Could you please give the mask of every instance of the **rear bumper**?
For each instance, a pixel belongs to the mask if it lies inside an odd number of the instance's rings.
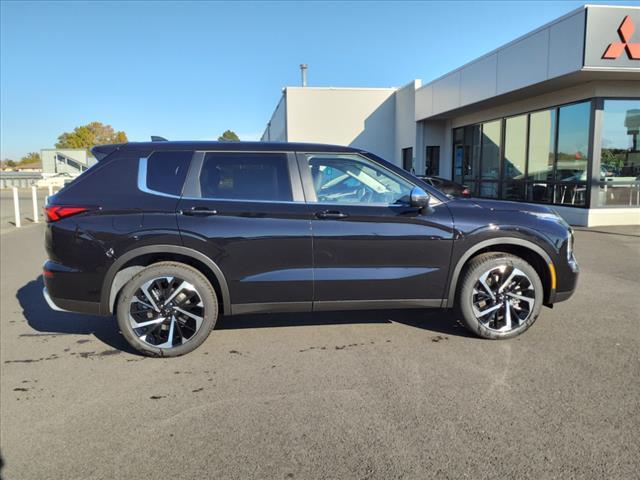
[[[49,293],[48,289],[44,286],[43,291],[43,295],[50,308],[56,311],[69,312],[74,312],[95,315],[100,315],[100,303],[56,298],[52,297]]]

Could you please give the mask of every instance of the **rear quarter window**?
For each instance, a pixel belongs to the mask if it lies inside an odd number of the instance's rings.
[[[150,190],[167,194],[179,196],[181,194],[183,187],[193,154],[193,151],[166,151],[164,152],[155,152],[147,159],[146,188]]]

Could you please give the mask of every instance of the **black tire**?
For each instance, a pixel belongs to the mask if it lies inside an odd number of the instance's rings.
[[[117,308],[117,319],[120,330],[127,341],[134,349],[147,356],[175,357],[191,352],[204,342],[216,324],[219,310],[217,295],[211,284],[203,274],[191,266],[176,262],[160,262],[148,266],[133,277],[123,288],[119,296]],[[182,307],[181,313],[186,311],[188,305],[193,317],[187,316],[168,307],[160,313],[160,305],[164,303],[161,298],[155,297],[158,302],[149,301],[149,297],[141,296],[141,287],[151,280],[160,279],[166,280],[173,277],[176,286],[181,279],[189,285],[189,290],[177,288],[170,290],[168,286],[164,292],[181,291],[184,298],[190,295],[189,304],[181,304],[177,300],[169,304],[177,308]],[[157,316],[156,325],[134,329],[132,322],[138,322],[132,317],[142,314]],[[133,297],[145,299],[147,305],[132,311],[132,305],[142,303]],[[166,335],[165,343],[155,339]],[[198,325],[193,318],[203,318]],[[149,293],[160,292],[159,286]],[[154,346],[152,340],[163,347]],[[168,333],[173,323],[172,334]],[[194,298],[200,300],[196,306]],[[194,310],[198,313],[197,317],[193,315]],[[179,293],[172,298],[180,298]],[[167,321],[160,321],[163,317]],[[144,340],[149,336],[149,341]],[[154,308],[149,308],[153,304]]]
[[[504,253],[495,252],[479,255],[471,260],[465,268],[458,288],[457,305],[465,326],[473,333],[485,339],[506,339],[515,337],[523,333],[537,320],[543,303],[544,294],[542,282],[534,267],[520,257]],[[516,277],[508,285],[515,285],[516,290],[511,291],[507,288],[501,291],[499,287],[508,280],[512,272]],[[481,277],[488,272],[493,272],[485,280],[492,293],[484,294],[488,290],[480,285]],[[502,267],[506,278],[499,278]],[[520,300],[512,295],[518,295],[527,301]],[[511,313],[508,319],[506,313],[507,307]],[[526,288],[526,295],[522,295],[522,288]],[[508,322],[514,327],[507,330]],[[488,314],[480,315],[492,309],[495,309]],[[518,270],[524,276],[517,274]],[[533,306],[529,301],[533,299]],[[492,279],[498,279],[494,283]]]

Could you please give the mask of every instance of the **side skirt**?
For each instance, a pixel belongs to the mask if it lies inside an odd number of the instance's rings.
[[[351,300],[329,301],[303,302],[248,303],[244,304],[231,304],[231,315],[238,315],[256,313],[308,312],[315,311],[365,310],[390,309],[433,308],[439,308],[448,303],[446,299],[394,299],[390,300]]]

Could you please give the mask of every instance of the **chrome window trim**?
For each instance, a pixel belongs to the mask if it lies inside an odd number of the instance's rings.
[[[199,197],[188,195],[175,195],[162,192],[148,188],[147,183],[147,170],[149,157],[139,157],[137,185],[138,190],[151,195],[155,195],[174,199],[199,200],[251,203],[260,203],[321,205],[360,207],[408,207],[404,204],[369,203],[371,204],[346,203],[321,203],[304,198],[304,189],[303,192],[303,198],[296,200],[294,187],[292,184],[292,193],[295,199],[290,201],[274,200],[255,200],[257,199],[246,200],[234,198]],[[194,152],[194,156],[191,162],[190,169],[193,164],[194,160],[200,158],[202,162],[206,153],[211,153],[226,152],[221,150],[213,150],[209,151],[199,150]],[[268,152],[271,153],[280,153],[287,156],[289,172],[290,179],[295,173],[291,171],[292,165],[290,154],[295,152],[281,151]],[[436,206],[442,204],[443,202],[431,195],[430,198],[430,206]],[[383,166],[368,157],[355,153],[355,154],[373,162],[389,171],[395,175],[395,173]],[[299,152],[304,154],[309,153],[332,154],[341,154],[334,152]],[[261,151],[251,150],[245,151],[238,151],[238,153],[262,153]],[[188,172],[185,181],[185,186],[190,173]],[[297,175],[302,175],[298,168]],[[354,154],[351,152],[346,152],[343,154]]]
[[[183,196],[181,197],[175,197],[177,198],[181,198],[185,200],[195,200],[218,201],[230,202],[249,203],[266,203],[289,204],[296,204],[298,205],[306,203],[303,201],[292,201],[270,200],[249,200],[226,198],[202,197],[197,197]]]

